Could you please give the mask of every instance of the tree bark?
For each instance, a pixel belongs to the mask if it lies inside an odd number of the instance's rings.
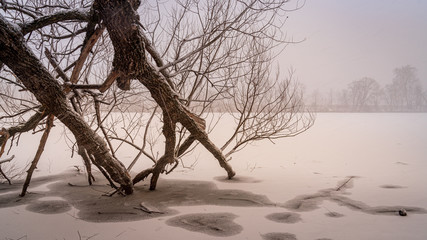
[[[176,122],[172,119],[170,117],[167,113],[163,113],[163,122],[164,120],[163,129],[163,134],[166,138],[165,147],[165,152],[163,156],[157,161],[154,168],[153,168],[151,181],[150,184],[150,190],[155,190],[159,176],[164,170],[167,164],[171,164],[175,162],[175,156],[176,134]]]
[[[73,111],[67,102],[67,100],[62,88],[58,83],[42,64],[29,49],[25,43],[19,27],[8,22],[4,17],[0,15],[0,60],[12,70],[23,83],[28,90],[32,92],[40,103],[45,106],[48,112],[55,115],[74,135],[78,144],[84,147],[88,152],[88,154],[93,155],[94,161],[105,169],[110,175],[113,180],[120,184],[127,195],[133,193],[133,185],[130,176],[123,165],[116,159],[112,157],[103,139],[93,131],[80,115]]]
[[[218,161],[221,167],[225,169],[230,179],[235,175],[235,173],[231,166],[227,163],[226,159],[222,152],[209,138],[205,130],[205,121],[192,113],[178,100],[178,96],[176,94],[167,83],[163,76],[151,66],[147,66],[148,71],[141,77],[140,82],[144,84],[150,92],[152,96],[163,110],[163,114],[167,114],[172,120],[172,121],[181,123],[186,129],[190,131],[191,135],[205,147]]]
[[[146,67],[145,48],[139,26],[139,16],[136,11],[140,2],[136,0],[121,1],[113,0],[95,0],[94,6],[106,27],[113,45],[114,49],[113,69],[112,73],[118,76],[116,80],[118,87],[123,90],[130,90],[130,79],[136,79],[141,73],[145,72]]]

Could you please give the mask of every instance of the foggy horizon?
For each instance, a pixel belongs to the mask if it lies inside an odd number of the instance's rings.
[[[339,1],[335,0],[319,1],[307,0],[302,8],[289,12],[284,29],[290,41],[302,41],[301,43],[289,44],[277,60],[282,70],[291,68],[295,70],[295,78],[306,87],[306,95],[316,90],[327,93],[330,89],[339,90],[346,88],[350,82],[367,77],[375,79],[382,86],[392,82],[394,69],[409,65],[417,69],[417,75],[424,89],[427,87],[427,49],[423,45],[427,40],[427,17],[424,13],[427,8],[427,2],[414,0],[408,1]],[[290,2],[290,6],[303,3]]]

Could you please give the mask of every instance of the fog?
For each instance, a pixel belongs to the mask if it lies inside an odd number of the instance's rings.
[[[298,41],[305,40],[301,43],[289,44],[279,59],[279,65],[283,68],[294,68],[299,81],[304,84],[308,92],[318,89],[323,92],[333,89],[345,88],[350,82],[365,77],[373,78],[381,84],[387,84],[393,77],[393,69],[407,64],[418,69],[418,77],[423,83],[424,89],[427,85],[427,49],[424,44],[427,40],[427,16],[424,12],[427,8],[427,2],[418,0],[402,1],[370,1],[366,0],[358,1],[349,1],[329,0],[323,1],[307,0],[301,9],[289,13],[285,27],[289,40]]]

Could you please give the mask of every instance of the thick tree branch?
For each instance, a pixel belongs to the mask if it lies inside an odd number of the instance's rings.
[[[23,35],[25,35],[31,32],[49,25],[63,21],[71,20],[80,21],[88,21],[90,18],[90,10],[88,9],[71,9],[73,10],[69,10],[59,11],[53,14],[37,18],[31,22],[25,23],[21,25],[21,31]]]
[[[16,134],[30,131],[30,130],[35,128],[40,122],[40,121],[44,119],[47,115],[44,111],[45,110],[40,109],[40,111],[36,111],[36,113],[29,118],[25,123],[2,130],[6,132],[7,132],[8,137],[6,138],[3,134],[0,138],[0,143],[2,146],[6,142],[8,138],[12,137]]]
[[[74,67],[72,74],[70,78],[70,83],[74,84],[78,82],[78,79],[82,68],[91,50],[102,34],[105,28],[106,27],[100,27],[95,30],[95,31],[90,37],[84,46],[78,59]]]
[[[22,34],[6,20],[0,14],[0,47],[3,51],[0,51],[0,61],[3,61],[21,80],[28,90],[32,92],[40,103],[45,106],[50,114],[54,114],[73,134],[77,142],[87,150],[89,154],[94,156],[94,161],[105,169],[110,175],[112,179],[120,184],[127,194],[133,193],[133,185],[129,175],[125,168],[119,161],[112,157],[103,139],[95,133],[79,114],[72,110],[68,103],[62,88],[37,58],[25,44],[22,38]]]
[[[12,160],[14,160],[12,159],[16,156],[14,155],[13,154],[10,158],[6,159],[0,161],[0,165],[4,163],[9,162]]]

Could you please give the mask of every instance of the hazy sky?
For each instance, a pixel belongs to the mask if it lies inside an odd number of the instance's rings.
[[[308,91],[318,89],[325,91],[344,88],[352,81],[367,77],[373,78],[383,85],[389,83],[393,77],[393,68],[409,65],[418,68],[418,76],[427,89],[427,1],[423,0],[308,0],[302,9],[290,13],[285,29],[289,38],[292,37],[296,41],[306,38],[304,42],[288,46],[279,60],[282,68],[294,67],[296,76],[306,87]]]

